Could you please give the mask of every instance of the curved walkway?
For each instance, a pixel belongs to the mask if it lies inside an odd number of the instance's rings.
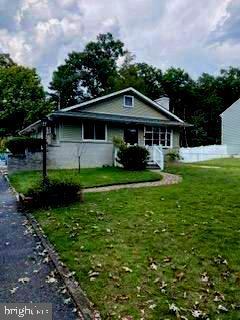
[[[85,188],[83,191],[85,193],[106,192],[116,190],[132,188],[152,187],[163,186],[177,184],[181,182],[182,181],[182,177],[181,176],[168,173],[160,172],[163,177],[162,179],[158,181],[148,182],[143,182],[126,184],[114,185],[102,187]]]

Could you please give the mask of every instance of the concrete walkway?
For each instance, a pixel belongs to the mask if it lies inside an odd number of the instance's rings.
[[[31,302],[35,303],[42,302],[53,304],[53,320],[69,320],[78,319],[77,314],[73,312],[75,307],[67,293],[62,281],[57,275],[54,268],[47,255],[24,215],[17,212],[16,205],[16,200],[10,191],[6,182],[2,175],[0,177],[0,303],[27,303]]]
[[[161,186],[171,185],[180,183],[182,181],[182,177],[180,176],[168,173],[161,172],[162,177],[163,176],[162,180],[151,182],[145,182],[126,184],[116,185],[101,187],[87,188],[82,191],[85,193],[105,192],[116,190],[132,188],[154,187]]]

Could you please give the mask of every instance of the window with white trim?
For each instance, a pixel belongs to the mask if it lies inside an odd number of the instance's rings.
[[[157,145],[161,145],[164,147],[170,148],[172,143],[172,131],[170,128],[164,127],[157,127],[147,126],[145,127],[144,136],[144,141],[145,145],[150,146]]]
[[[129,108],[135,107],[134,106],[134,98],[133,96],[125,95],[124,94],[123,101],[123,106]]]
[[[84,122],[82,126],[83,134],[82,133],[83,139],[84,140],[93,140],[106,141],[106,125],[102,123],[86,122]]]

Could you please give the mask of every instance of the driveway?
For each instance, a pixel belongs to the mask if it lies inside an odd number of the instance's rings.
[[[67,293],[63,283],[56,273],[53,265],[49,260],[47,255],[24,215],[18,212],[16,206],[16,200],[9,189],[5,179],[0,174],[0,303],[27,303],[31,302],[36,303],[52,303],[53,307],[53,320],[69,320],[78,318],[75,312],[73,303]]]

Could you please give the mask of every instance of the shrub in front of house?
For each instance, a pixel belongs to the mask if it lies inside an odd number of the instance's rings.
[[[166,155],[166,160],[169,162],[173,162],[181,159],[180,154],[179,156],[179,151],[177,150],[173,150],[173,149],[169,151]]]
[[[135,145],[137,146],[126,146],[120,147],[120,148],[117,155],[118,159],[116,160],[127,170],[137,170],[135,171],[147,169],[146,168],[149,157],[149,153],[147,149],[143,147],[139,146]]]
[[[29,137],[14,137],[7,140],[5,144],[7,149],[14,155],[23,154],[25,154],[26,149],[27,150],[31,152],[35,152],[40,151],[43,143],[43,140],[41,139]]]
[[[45,181],[41,181],[38,185],[32,188],[27,192],[26,197],[31,198],[31,201],[29,202],[29,206],[35,208],[57,207],[60,206],[67,205],[75,201],[80,200],[81,186],[75,182],[69,181],[63,181],[51,179],[46,179]]]

